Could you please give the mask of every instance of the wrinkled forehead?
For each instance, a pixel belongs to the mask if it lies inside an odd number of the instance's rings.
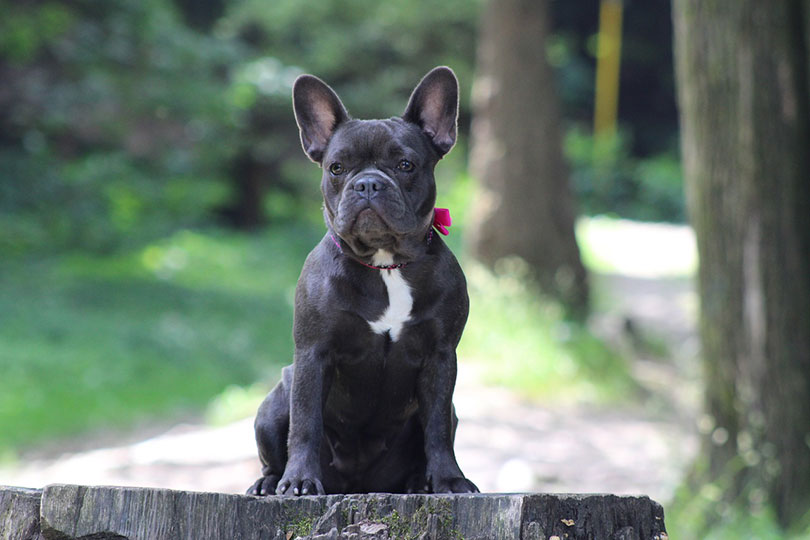
[[[403,157],[414,161],[417,156],[428,156],[433,157],[433,152],[421,130],[415,125],[398,118],[393,118],[384,120],[351,120],[341,125],[333,136],[327,149],[327,156],[331,159],[348,159],[366,161],[377,159],[393,159]]]

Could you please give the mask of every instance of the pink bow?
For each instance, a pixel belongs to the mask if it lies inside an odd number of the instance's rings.
[[[443,208],[434,208],[434,218],[433,225],[436,229],[439,232],[443,235],[447,236],[449,233],[448,227],[452,225],[452,218],[451,220],[449,209]]]

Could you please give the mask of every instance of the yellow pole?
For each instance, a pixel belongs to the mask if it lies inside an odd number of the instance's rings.
[[[621,53],[622,11],[622,0],[602,0],[600,7],[600,19],[597,50],[597,60],[595,96],[594,131],[595,136],[600,139],[610,139],[616,132],[618,106],[620,61]]]

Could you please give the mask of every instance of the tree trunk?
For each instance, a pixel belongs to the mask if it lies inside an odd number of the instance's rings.
[[[475,203],[475,219],[471,233],[471,250],[478,259],[491,266],[503,257],[518,256],[526,261],[542,289],[562,301],[575,314],[583,315],[587,312],[588,296],[587,275],[581,260],[574,232],[575,213],[566,164],[562,154],[560,112],[551,70],[545,56],[545,42],[549,27],[548,0],[490,0],[483,13],[473,97],[474,116],[472,128],[471,171],[479,182],[479,194]]]
[[[729,498],[746,495],[754,502],[764,493],[784,526],[796,521],[810,506],[810,98],[808,91],[808,37],[810,0],[676,0],[673,5],[678,85],[682,127],[682,147],[689,209],[698,240],[700,260],[701,333],[707,383],[706,406],[715,426],[706,438],[704,448],[709,463],[707,481],[730,477]]]

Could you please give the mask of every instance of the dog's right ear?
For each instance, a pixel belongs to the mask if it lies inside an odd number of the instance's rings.
[[[348,113],[337,95],[326,83],[311,75],[301,75],[296,80],[293,87],[293,103],[296,120],[300,131],[301,143],[306,154],[315,162],[320,164],[329,141],[337,128],[341,123],[349,119]]]
[[[430,71],[416,87],[411,96],[403,118],[408,121],[417,124],[430,139],[442,157],[455,145],[457,133],[458,101],[458,83],[454,73],[449,67],[439,66]]]

